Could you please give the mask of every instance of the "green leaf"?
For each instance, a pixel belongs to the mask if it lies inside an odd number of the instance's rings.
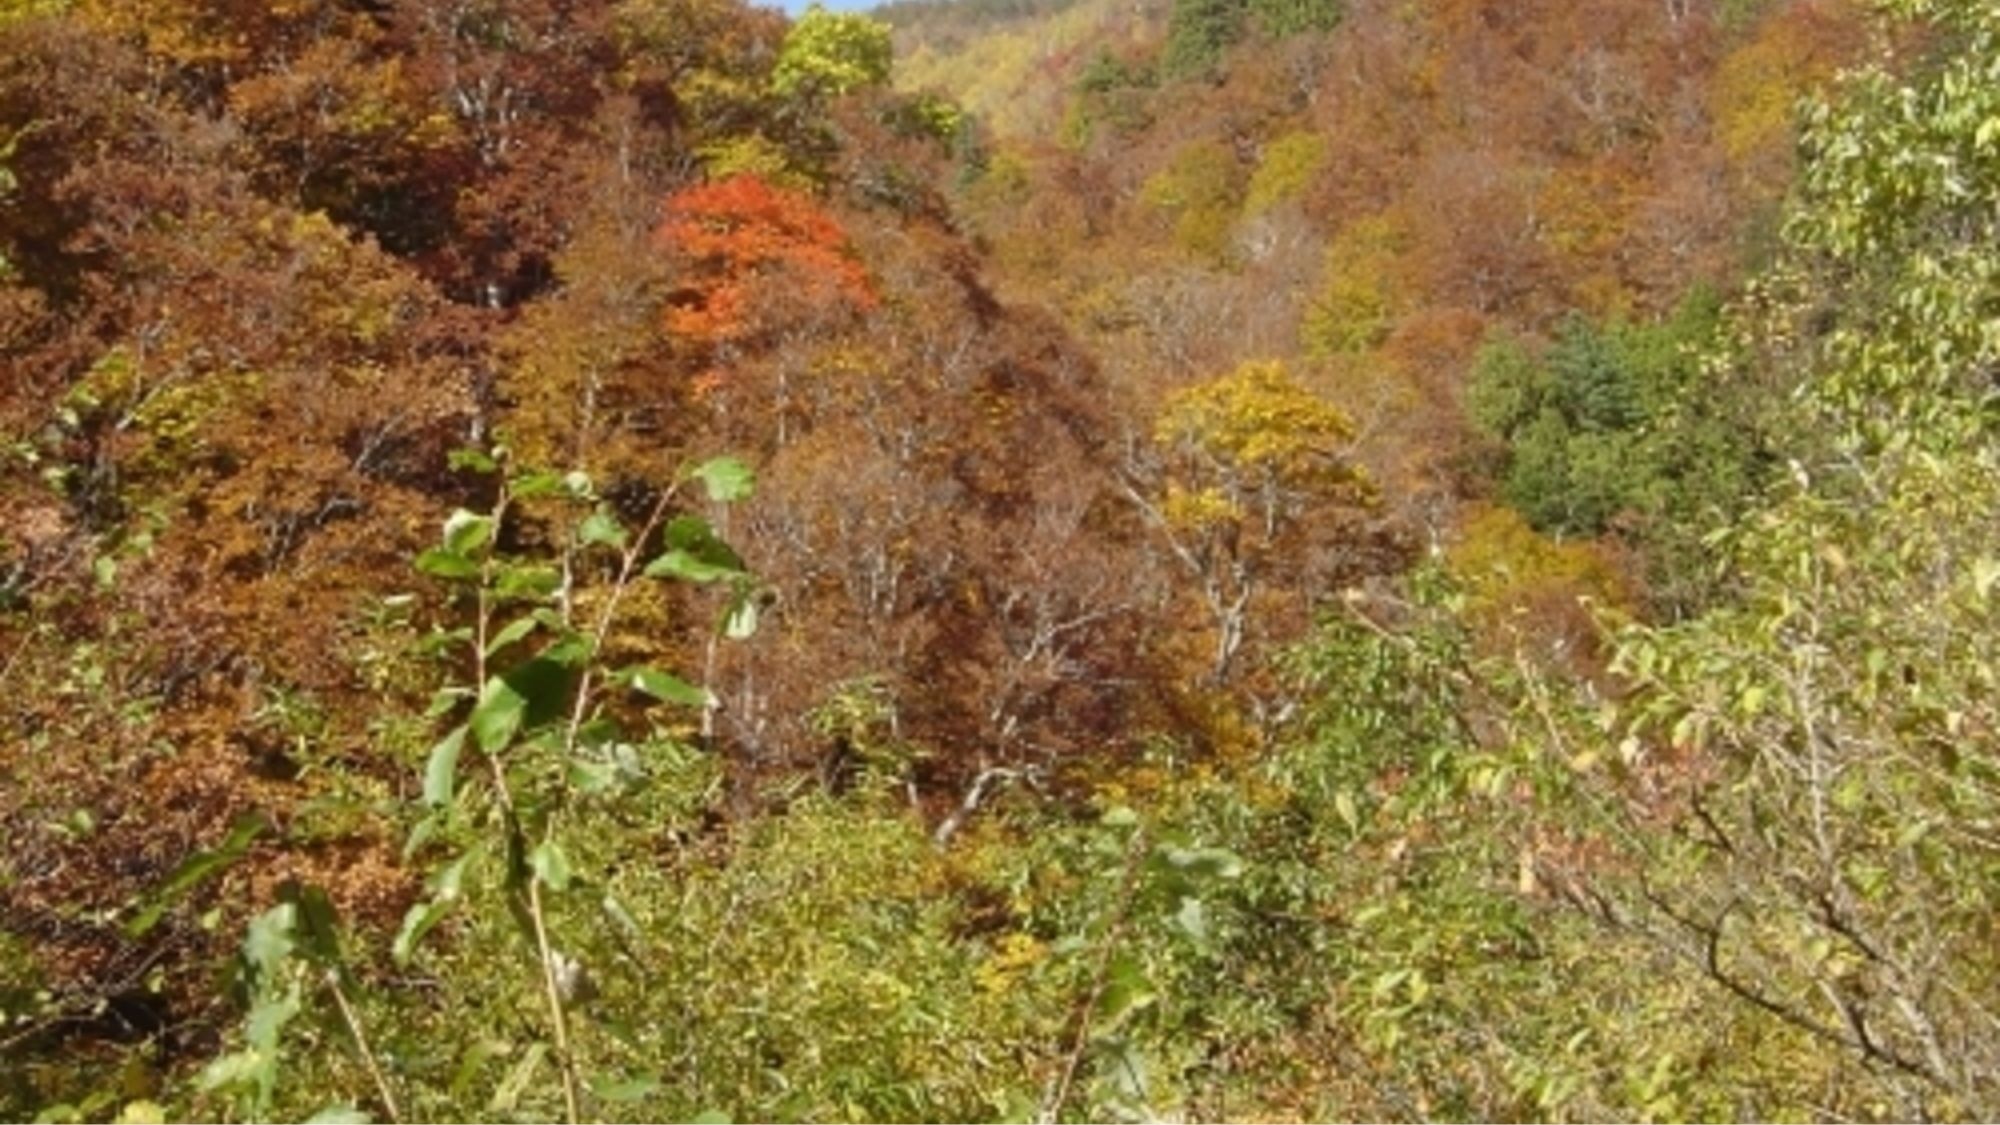
[[[318,886],[292,884],[286,890],[287,897],[297,906],[293,935],[306,955],[322,965],[338,966],[341,956],[336,910],[326,892]]]
[[[1184,896],[1180,901],[1179,908],[1173,917],[1173,923],[1176,929],[1199,945],[1207,942],[1208,932],[1205,908],[1200,900],[1191,896]]]
[[[490,542],[494,529],[494,520],[489,516],[480,515],[464,509],[457,509],[444,524],[443,545],[444,550],[454,555],[465,556],[480,549]]]
[[[515,498],[528,499],[562,494],[566,491],[564,477],[552,471],[542,471],[525,474],[509,482],[508,491]]]
[[[710,697],[707,691],[670,674],[649,666],[636,666],[619,673],[619,679],[633,688],[662,702],[696,707],[707,706]]]
[[[1335,811],[1345,826],[1351,831],[1358,831],[1360,821],[1355,801],[1351,793],[1343,789],[1335,793],[1334,798]]]
[[[448,456],[448,467],[454,471],[469,471],[479,473],[492,473],[499,468],[497,461],[483,450],[472,448],[462,448],[451,451]]]
[[[669,522],[664,532],[664,540],[668,549],[644,569],[647,577],[673,577],[698,583],[707,583],[742,575],[745,569],[739,556],[715,534],[707,522],[695,516],[681,516]]]
[[[670,577],[701,584],[711,583],[741,573],[736,570],[702,561],[688,552],[679,550],[669,550],[657,558],[645,568],[644,575],[655,578]]]
[[[532,729],[561,715],[573,676],[565,653],[558,653],[556,645],[541,655],[488,680],[467,722],[482,752],[495,754],[513,742],[524,727]]]
[[[261,1084],[265,1075],[274,1072],[275,1060],[256,1050],[243,1050],[218,1057],[205,1066],[196,1079],[198,1088],[207,1091]]]
[[[586,664],[596,651],[596,646],[592,637],[585,633],[570,631],[559,637],[539,653],[538,661],[568,669],[579,668]]]
[[[465,1099],[472,1082],[490,1060],[505,1057],[511,1050],[511,1045],[505,1041],[488,1037],[481,1037],[466,1047],[460,1056],[458,1065],[448,1087],[452,1099],[459,1101]]]
[[[241,951],[244,961],[266,979],[279,968],[295,947],[293,933],[296,917],[296,907],[291,903],[282,903],[263,912],[251,922],[247,929]]]
[[[714,1109],[708,1109],[688,1119],[690,1125],[734,1125],[732,1116],[725,1111]]]
[[[488,1111],[496,1114],[509,1112],[516,1106],[522,1093],[528,1088],[538,1067],[549,1051],[547,1044],[538,1042],[531,1045],[497,1088],[487,1107]]]
[[[424,773],[423,798],[425,804],[436,807],[450,804],[453,798],[457,765],[469,727],[462,724],[438,742],[429,753]]]
[[[491,657],[509,645],[519,641],[534,631],[540,623],[533,615],[528,615],[512,622],[490,637],[484,651],[485,656]]]
[[[268,826],[262,816],[254,814],[237,820],[225,840],[213,850],[196,853],[182,862],[154,893],[153,900],[123,927],[127,936],[134,939],[144,936],[157,924],[171,906],[190,889],[232,864],[246,853],[250,845]]]
[[[460,897],[464,873],[476,853],[468,851],[433,874],[429,882],[432,899],[411,905],[392,944],[392,958],[398,966],[407,965],[421,941],[451,910]]]
[[[746,465],[734,457],[719,457],[703,463],[691,471],[690,477],[703,482],[709,500],[720,503],[731,503],[748,498],[754,492],[754,472]]]
[[[421,941],[452,909],[456,899],[436,898],[414,904],[408,909],[392,945],[392,959],[399,967],[408,965]]]
[[[477,577],[480,573],[480,564],[459,554],[440,548],[431,548],[420,553],[415,560],[415,567],[419,572],[443,579],[464,579]]]
[[[494,583],[494,590],[497,596],[503,599],[537,600],[548,597],[561,587],[561,575],[554,567],[540,564],[507,565],[500,570]]]
[[[1137,1045],[1128,1038],[1120,1036],[1106,1042],[1100,1048],[1102,1056],[1101,1066],[1116,1094],[1130,1104],[1136,1105],[1145,1101],[1148,1091],[1148,1070],[1145,1058]]]
[[[569,762],[567,774],[570,784],[581,793],[595,795],[609,792],[620,787],[625,778],[615,764],[597,761],[576,760]]]
[[[606,545],[623,550],[627,540],[627,531],[607,509],[599,508],[588,516],[578,525],[576,533],[578,541],[585,545]]]
[[[1137,958],[1122,952],[1114,958],[1106,973],[1106,983],[1099,1000],[1100,1032],[1108,1032],[1129,1016],[1153,1004],[1158,999],[1158,994]]]
[[[497,676],[489,679],[469,719],[468,725],[483,752],[493,754],[505,748],[518,733],[527,710],[528,698],[504,677]]]
[[[567,890],[572,877],[572,870],[565,854],[554,840],[543,840],[532,852],[529,857],[530,866],[538,880],[554,891],[561,892]]]
[[[1241,875],[1243,868],[1241,859],[1226,849],[1212,848],[1185,849],[1167,846],[1160,855],[1168,865],[1193,876],[1235,879]]]

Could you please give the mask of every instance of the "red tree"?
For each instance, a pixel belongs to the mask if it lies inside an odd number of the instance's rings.
[[[808,196],[773,186],[754,175],[741,175],[683,190],[669,199],[656,239],[686,264],[687,280],[670,302],[665,325],[673,334],[707,345],[744,344],[768,333],[790,308],[822,309],[843,306],[862,312],[875,306],[877,297],[841,226]]]

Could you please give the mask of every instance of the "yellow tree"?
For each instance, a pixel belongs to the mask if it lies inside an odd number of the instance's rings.
[[[1215,635],[1210,676],[1217,683],[1225,681],[1251,627],[1254,598],[1275,576],[1299,570],[1351,516],[1376,507],[1376,492],[1366,473],[1346,456],[1355,428],[1345,413],[1304,388],[1280,361],[1248,361],[1229,374],[1170,394],[1157,420],[1146,485],[1130,483],[1129,491],[1183,569],[1194,579]]]

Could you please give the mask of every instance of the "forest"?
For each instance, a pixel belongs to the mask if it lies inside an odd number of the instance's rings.
[[[0,0],[0,1121],[1992,1120],[2000,1116],[2000,7],[1987,0],[898,0],[864,13],[711,0]]]

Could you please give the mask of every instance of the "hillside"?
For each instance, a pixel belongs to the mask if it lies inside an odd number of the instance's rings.
[[[2000,18],[1984,0],[1447,0],[899,0],[868,16],[704,0],[0,0],[0,829],[0,1118],[45,1120],[1990,1119],[2000,1108],[1995,866],[2000,485]]]

